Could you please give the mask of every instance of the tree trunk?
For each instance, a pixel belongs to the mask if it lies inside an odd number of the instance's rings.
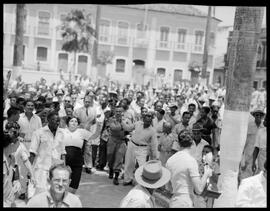
[[[92,57],[92,66],[95,67],[96,67],[97,63],[98,52],[98,48],[99,32],[99,28],[100,12],[100,5],[97,5],[96,16],[95,37],[93,48]]]
[[[211,6],[209,6],[208,9],[208,15],[207,19],[206,30],[204,46],[204,51],[203,58],[202,71],[201,80],[201,84],[205,86],[207,83],[207,78],[206,80],[207,73],[206,75],[208,60],[208,54],[209,38],[211,26]]]
[[[215,199],[214,207],[234,207],[238,186],[238,175],[241,158],[246,139],[248,122],[253,80],[256,67],[256,63],[257,47],[261,29],[263,14],[263,7],[237,7],[235,15],[234,30],[232,36],[231,42],[228,47],[229,63],[227,74],[225,104],[225,108],[220,143],[220,172],[221,174],[218,182],[218,186],[222,194],[216,201]]]
[[[15,43],[14,47],[13,64],[14,68],[12,76],[13,79],[17,78],[19,71],[22,65],[23,53],[23,44],[24,26],[25,4],[17,4],[16,7],[16,24]]]

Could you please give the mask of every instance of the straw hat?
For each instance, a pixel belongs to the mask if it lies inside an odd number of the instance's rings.
[[[168,106],[169,108],[174,107],[178,108],[178,105],[174,102],[171,103],[170,102]]]
[[[152,160],[147,162],[146,163],[138,168],[135,173],[135,178],[138,184],[139,184],[144,187],[149,188],[155,189],[163,186],[167,183],[169,182],[171,175],[170,171],[164,167],[162,167],[161,162],[156,160]]]
[[[265,111],[264,113],[263,109],[259,108],[255,108],[254,110],[249,113],[253,116],[257,113],[261,113],[261,114],[265,115]]]

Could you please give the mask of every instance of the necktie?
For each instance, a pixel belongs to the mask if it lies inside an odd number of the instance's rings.
[[[86,108],[86,114],[88,117],[88,108]]]

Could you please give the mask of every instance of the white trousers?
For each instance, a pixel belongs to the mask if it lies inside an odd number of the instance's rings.
[[[133,143],[130,141],[129,140],[127,150],[125,156],[124,176],[124,180],[125,182],[129,182],[134,179],[134,173],[136,162],[137,161],[139,165],[140,166],[146,163],[146,159],[148,154],[148,146],[137,146]]]

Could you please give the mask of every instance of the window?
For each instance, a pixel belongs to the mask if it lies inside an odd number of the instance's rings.
[[[61,70],[65,73],[69,72],[68,71],[68,54],[66,53],[59,53],[58,56],[58,68],[59,72]]]
[[[169,29],[169,27],[161,27],[160,30],[160,47],[165,48],[169,47],[168,46]]]
[[[215,34],[216,33],[212,32],[210,34],[210,46],[213,47],[215,46]]]
[[[157,71],[158,76],[163,77],[165,77],[165,72],[166,72],[165,68],[158,68]]]
[[[42,11],[38,13],[38,34],[41,35],[49,35],[50,14],[51,13]]]
[[[37,47],[37,61],[47,61],[47,48],[45,47]]]
[[[136,35],[137,39],[145,39],[146,37],[147,27],[148,26],[142,23],[138,24],[136,26],[137,31],[136,29],[136,32],[137,34]]]
[[[202,31],[196,31],[195,34],[195,46],[194,50],[197,51],[202,51],[203,47],[203,42],[204,32]]]
[[[265,88],[266,90],[266,81],[262,81],[262,88]]]
[[[257,91],[258,87],[258,81],[253,81],[253,89],[254,87]]]
[[[196,31],[195,34],[195,44],[198,45],[202,45],[203,44],[203,40],[204,32],[202,31]]]
[[[124,22],[119,22],[118,25],[118,43],[121,44],[127,44],[128,40],[128,23]]]
[[[99,34],[100,32],[99,39],[102,42],[108,42],[109,40],[109,36],[110,22],[106,20],[100,20],[100,27]]]
[[[182,79],[182,73],[183,71],[179,69],[175,69],[174,72],[174,82],[180,82]]]
[[[79,55],[78,60],[78,74],[82,75],[86,75],[87,73],[87,68],[88,70],[87,66],[88,62],[88,57],[84,55]]]
[[[66,14],[61,14],[60,17],[61,24],[64,20],[65,22],[65,20],[67,16]]]
[[[117,59],[116,62],[116,72],[125,72],[125,60],[123,59]]]
[[[177,47],[179,49],[185,49],[185,43],[187,31],[186,29],[178,29],[178,33],[176,34],[178,34]]]

